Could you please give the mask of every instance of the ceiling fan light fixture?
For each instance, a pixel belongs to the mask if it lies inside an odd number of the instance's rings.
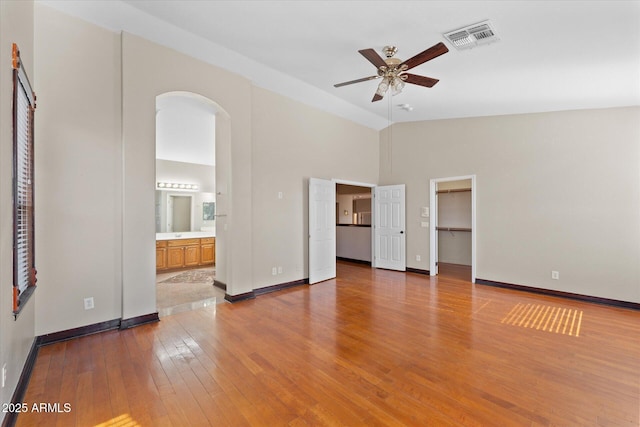
[[[392,84],[392,94],[395,95],[401,93],[405,85],[405,84],[400,78],[396,77],[394,77]]]
[[[377,89],[376,92],[379,96],[384,96],[389,87],[389,85],[387,81],[387,79],[383,79],[379,84]]]

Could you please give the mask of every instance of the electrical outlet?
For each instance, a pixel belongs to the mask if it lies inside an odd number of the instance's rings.
[[[277,269],[276,267],[272,267],[272,275],[275,275],[273,276],[277,275]]]
[[[2,368],[2,373],[1,384],[2,388],[4,388],[6,383],[7,374],[6,363],[5,363]]]
[[[559,272],[557,271],[552,271],[551,274],[551,278],[554,280],[559,280]]]
[[[94,299],[93,297],[89,297],[84,299],[84,308],[85,310],[89,310],[94,308]]]
[[[421,256],[420,255],[416,255],[416,261],[421,261]]]
[[[278,274],[282,274],[283,270],[282,266],[278,266],[277,270]]]

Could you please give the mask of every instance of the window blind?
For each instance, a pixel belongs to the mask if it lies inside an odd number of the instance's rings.
[[[13,43],[13,126],[14,148],[13,157],[14,237],[13,259],[14,263],[13,304],[13,313],[17,316],[23,305],[29,298],[35,288],[36,280],[35,258],[34,197],[34,129],[35,96],[21,62],[17,45]]]
[[[15,284],[21,294],[30,284],[30,269],[33,264],[32,259],[33,253],[31,244],[33,229],[33,215],[32,166],[33,162],[32,155],[30,122],[31,124],[31,107],[23,86],[19,84],[17,96],[17,121],[16,180],[15,186],[16,196],[16,225],[15,247],[16,253],[16,273]]]

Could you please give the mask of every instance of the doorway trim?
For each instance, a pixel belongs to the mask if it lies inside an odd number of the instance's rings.
[[[437,197],[436,191],[437,183],[471,179],[471,215],[472,213],[471,223],[471,283],[476,283],[476,201],[477,195],[476,174],[470,175],[431,179],[430,182],[430,191],[429,198],[430,202],[429,211],[430,219],[429,223],[430,249],[430,276],[436,275],[437,249],[437,232],[436,228],[437,224],[436,197]]]

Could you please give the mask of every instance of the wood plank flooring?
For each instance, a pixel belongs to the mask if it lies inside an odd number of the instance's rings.
[[[69,403],[72,411],[56,413],[29,412],[19,415],[17,426],[405,426],[640,426],[640,312],[469,283],[452,275],[434,277],[372,269],[366,266],[340,262],[337,279],[265,295],[242,303],[217,305],[162,318],[161,322],[120,332],[111,331],[41,348],[24,402]],[[538,304],[582,311],[580,336],[563,335],[534,328],[500,323],[517,304]]]

